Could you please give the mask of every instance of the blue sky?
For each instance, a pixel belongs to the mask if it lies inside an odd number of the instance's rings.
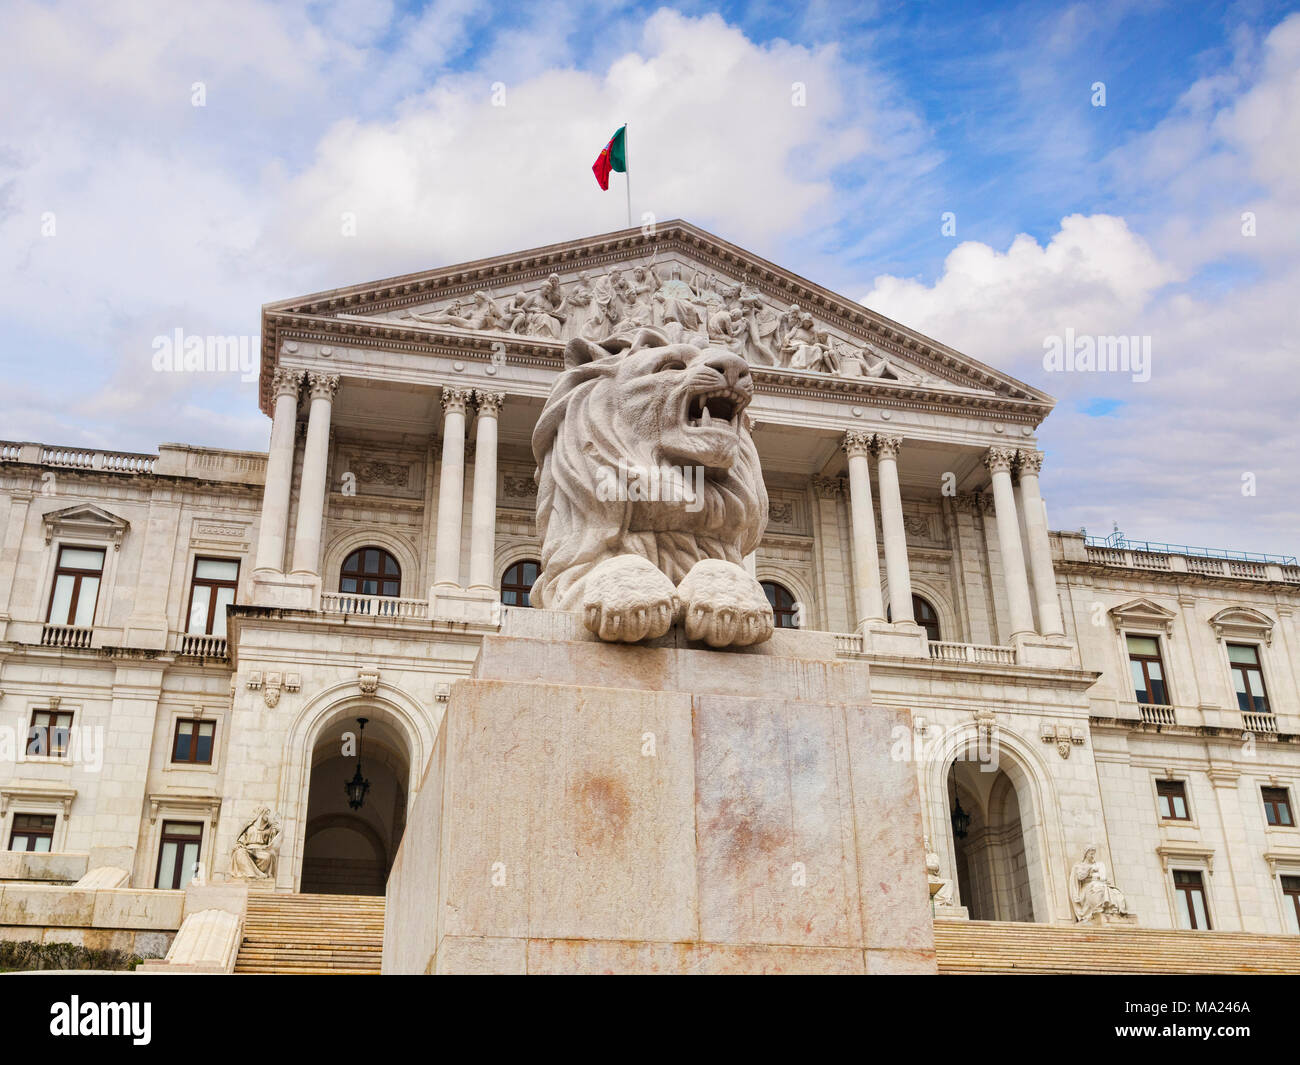
[[[248,382],[153,374],[151,338],[172,332],[255,333],[262,302],[619,227],[623,197],[596,190],[589,163],[619,121],[631,122],[634,209],[692,221],[1045,389],[1061,401],[1041,432],[1052,524],[1104,532],[1115,519],[1133,536],[1291,553],[1300,548],[1295,297],[1300,280],[1300,18],[1293,3],[1085,3],[704,4],[281,2],[235,0],[221,7],[117,2],[97,7],[7,0],[0,83],[13,106],[0,117],[0,374],[0,438],[146,450],[165,440],[264,448],[268,431]],[[1066,331],[1151,338],[1151,379],[1049,373],[1042,364],[1044,339]],[[360,218],[356,237],[339,235],[342,210]],[[793,82],[807,85],[807,107],[791,106]],[[495,83],[506,86],[506,107],[488,102]],[[1106,106],[1093,106],[1093,83],[1105,83]],[[956,235],[940,231],[945,211],[955,215]]]

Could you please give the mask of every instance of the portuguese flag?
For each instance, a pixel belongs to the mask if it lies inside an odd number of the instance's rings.
[[[619,128],[601,152],[592,168],[601,189],[607,191],[609,187],[609,176],[612,171],[626,173],[626,144],[625,140],[626,126]]]

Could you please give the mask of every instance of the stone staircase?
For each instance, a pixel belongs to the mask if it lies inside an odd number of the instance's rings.
[[[242,939],[234,969],[235,974],[377,975],[380,971],[384,925],[385,900],[383,896],[254,893],[250,893]]]
[[[1208,931],[1179,931],[1118,927],[1086,928],[1030,923],[940,920],[934,922],[938,967],[940,974],[1056,974],[1085,973],[1183,974],[1220,973],[1300,974],[1300,936]]]

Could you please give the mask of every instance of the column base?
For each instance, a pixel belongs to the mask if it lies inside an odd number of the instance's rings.
[[[1043,637],[1033,633],[1012,635],[1011,643],[1016,648],[1016,664],[1050,668],[1076,668],[1074,663],[1075,649],[1073,645],[1060,637]]]
[[[449,585],[435,585],[429,591],[430,619],[437,621],[495,627],[500,624],[501,610],[499,599],[495,589],[489,588],[465,588]]]
[[[252,605],[292,609],[314,610],[318,608],[321,588],[321,579],[318,575],[309,573],[285,573],[264,570],[254,572],[252,587]]]
[[[892,656],[929,658],[928,642],[924,630],[913,623],[904,622],[892,623],[881,621],[863,622],[862,631],[864,652]]]

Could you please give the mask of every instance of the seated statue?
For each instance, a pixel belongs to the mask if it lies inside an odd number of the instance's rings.
[[[278,852],[280,829],[278,819],[272,818],[267,807],[261,806],[255,811],[253,819],[243,829],[238,836],[231,855],[231,876],[244,879],[269,879],[274,877]]]
[[[1096,913],[1125,915],[1129,913],[1127,902],[1122,893],[1108,881],[1104,866],[1096,857],[1096,845],[1089,845],[1082,860],[1073,866],[1070,878],[1070,893],[1076,921],[1088,920]]]
[[[927,836],[924,840],[924,845],[927,875],[932,899],[937,907],[954,907],[952,880],[940,876],[940,860],[938,854],[932,851]]]

